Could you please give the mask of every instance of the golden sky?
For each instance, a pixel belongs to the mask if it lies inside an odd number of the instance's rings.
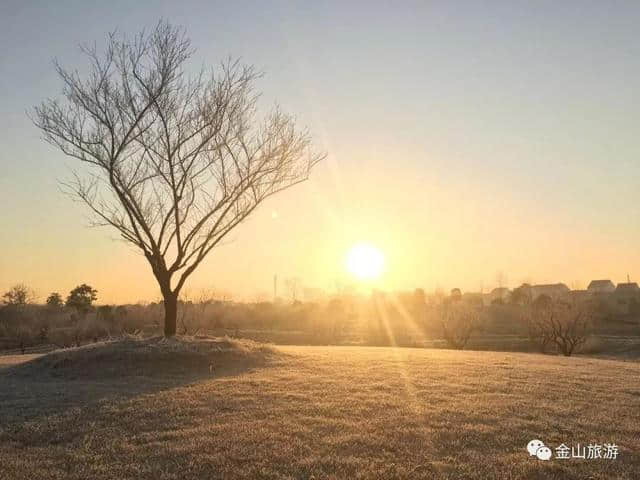
[[[260,86],[267,106],[276,100],[312,131],[328,157],[307,182],[268,201],[212,254],[190,281],[189,289],[215,288],[246,298],[272,294],[272,278],[299,277],[305,285],[330,290],[352,279],[345,270],[345,253],[358,242],[376,245],[386,256],[386,270],[379,283],[384,288],[489,290],[497,285],[496,272],[504,272],[509,284],[561,282],[584,288],[592,278],[611,278],[615,283],[640,274],[639,144],[637,138],[640,110],[637,88],[640,66],[636,28],[640,9],[635,4],[595,5],[515,2],[489,6],[472,2],[464,8],[445,2],[407,4],[402,10],[381,4],[367,9],[334,1],[312,6],[274,1],[272,8],[248,10],[233,6],[157,4],[160,15],[186,27],[198,49],[196,62],[214,63],[229,53],[263,68],[267,74]],[[61,194],[58,185],[73,162],[43,143],[24,111],[61,90],[50,61],[54,56],[68,66],[81,66],[76,44],[97,39],[116,26],[130,33],[149,23],[148,9],[99,7],[9,4],[0,14],[0,42],[15,46],[1,52],[0,202],[3,206],[0,229],[0,291],[19,281],[32,285],[42,300],[51,290],[65,293],[83,281],[99,289],[99,302],[130,302],[159,299],[159,293],[144,259],[107,229],[88,229],[85,210]]]

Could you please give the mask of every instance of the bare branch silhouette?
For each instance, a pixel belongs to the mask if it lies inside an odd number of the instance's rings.
[[[152,31],[141,33],[133,38],[110,34],[105,52],[99,53],[94,45],[81,47],[90,62],[89,73],[83,77],[56,64],[56,69],[64,84],[62,100],[50,99],[35,108],[33,120],[47,141],[87,167],[66,184],[69,191],[86,204],[95,216],[95,224],[114,227],[125,240],[139,248],[149,263],[165,300],[165,335],[175,335],[177,298],[186,281],[216,245],[267,198],[307,179],[311,170],[325,155],[312,152],[309,133],[296,127],[293,119],[276,108],[263,120],[258,119],[254,83],[262,75],[253,68],[228,59],[215,71],[201,70],[196,76],[187,76],[185,68],[194,51],[183,30],[161,21]]]
[[[585,343],[590,333],[589,329],[593,320],[593,307],[589,302],[569,303],[556,301],[534,311],[529,317],[530,338],[538,342],[543,354],[549,344],[555,344],[559,352],[566,356],[570,356]]]
[[[466,304],[461,301],[452,301],[441,306],[440,319],[443,337],[450,348],[462,350],[464,349],[474,331],[479,327],[480,321],[480,312],[476,307]]]

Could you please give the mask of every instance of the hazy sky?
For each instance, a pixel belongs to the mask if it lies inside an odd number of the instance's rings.
[[[540,283],[561,281],[584,287],[591,278],[640,279],[640,94],[640,2],[565,1],[401,2],[92,2],[88,1],[28,2],[3,0],[0,9],[0,292],[19,280],[33,286],[42,299],[52,290],[64,292],[84,281],[98,289],[102,303],[158,299],[159,293],[146,262],[110,230],[87,228],[86,210],[60,193],[58,183],[74,163],[43,142],[24,112],[46,97],[59,94],[61,87],[50,62],[55,56],[65,66],[85,66],[76,45],[101,39],[114,28],[133,33],[163,17],[187,29],[197,49],[194,65],[214,63],[228,55],[238,56],[268,73],[259,85],[267,105],[277,101],[314,132],[318,143],[330,156],[309,182],[269,201],[213,254],[192,279],[190,288],[214,287],[247,296],[270,291],[273,274],[301,277],[306,285],[331,288],[344,273],[344,254],[350,245],[363,240],[379,246],[387,257],[386,287],[492,289],[501,270],[513,287],[524,280]]]

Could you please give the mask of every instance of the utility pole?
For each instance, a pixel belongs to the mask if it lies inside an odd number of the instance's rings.
[[[277,299],[277,274],[274,274],[273,279],[273,302],[275,303]]]

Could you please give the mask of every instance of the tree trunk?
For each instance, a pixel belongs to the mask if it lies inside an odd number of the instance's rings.
[[[164,297],[165,318],[164,321],[164,333],[166,337],[171,337],[176,334],[177,314],[177,295],[172,293],[165,296]]]

